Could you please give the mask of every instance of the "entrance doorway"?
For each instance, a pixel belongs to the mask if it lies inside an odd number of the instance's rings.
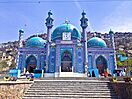
[[[92,73],[92,77],[95,77],[95,74],[93,70]]]
[[[99,56],[96,60],[96,64],[98,71],[101,76],[103,76],[105,72],[107,69],[107,61],[103,56]]]
[[[68,51],[66,49],[65,53],[64,51],[61,57],[61,72],[72,72],[72,54]]]
[[[32,55],[28,57],[26,61],[26,71],[30,72],[28,73],[33,73],[33,72],[37,65],[37,61],[35,56]]]

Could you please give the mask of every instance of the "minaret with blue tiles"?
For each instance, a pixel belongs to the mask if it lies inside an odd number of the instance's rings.
[[[110,45],[111,43],[110,47],[114,49],[115,49],[114,36],[114,32],[110,29],[109,33],[110,39]]]
[[[47,47],[46,60],[46,68],[45,68],[47,72],[49,66],[48,62],[49,64],[49,60],[50,51],[51,37],[51,30],[53,26],[53,21],[55,20],[51,17],[52,15],[51,9],[48,13],[48,16],[46,20],[46,24],[45,22],[47,29]]]
[[[17,43],[19,43],[18,47],[23,47],[22,40],[23,35],[24,31],[22,28],[20,31],[19,29],[19,42]]]
[[[110,39],[110,45],[111,43],[110,47],[113,48],[114,52],[114,56],[115,68],[117,68],[116,61],[116,54],[115,45],[114,36],[114,32],[110,29],[109,33]]]
[[[22,39],[24,31],[25,30],[21,29],[19,31],[19,35],[18,46],[18,50],[16,58],[16,63],[17,67],[15,68],[20,69],[21,67],[19,65],[19,53],[20,55],[19,50],[22,46],[23,48]]]
[[[87,74],[88,69],[87,71],[88,68],[88,58],[87,54],[88,56],[87,51],[87,36],[86,29],[88,25],[88,19],[86,18],[86,14],[83,10],[82,14],[82,18],[80,19],[81,23],[81,25],[80,25],[82,28],[82,33],[83,39],[82,40],[83,44],[84,56],[84,64],[85,70],[85,74]]]

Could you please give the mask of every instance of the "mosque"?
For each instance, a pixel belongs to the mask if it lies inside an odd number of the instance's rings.
[[[36,70],[42,71],[42,77],[87,77],[89,73],[91,77],[100,77],[102,74],[107,73],[113,76],[113,72],[116,68],[115,48],[114,39],[114,32],[110,30],[109,35],[110,35],[111,47],[108,48],[106,42],[102,39],[98,37],[94,36],[94,37],[88,40],[87,39],[87,34],[86,29],[88,25],[88,19],[86,18],[86,14],[83,10],[82,14],[82,18],[80,20],[81,24],[80,25],[82,29],[81,32],[74,26],[66,21],[65,23],[61,25],[56,27],[52,32],[53,23],[54,19],[52,18],[52,14],[49,10],[48,15],[48,16],[46,20],[47,34],[47,40],[45,40],[39,37],[33,37],[27,40],[26,45],[25,47],[19,46],[17,62],[17,69],[19,69],[22,73],[26,73],[27,71],[30,73],[34,73],[34,71],[38,71]],[[21,39],[21,35],[19,41],[19,45],[21,45],[22,40]],[[22,29],[21,31],[20,29],[19,33],[23,33]]]

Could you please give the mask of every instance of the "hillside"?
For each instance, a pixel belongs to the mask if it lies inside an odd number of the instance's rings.
[[[2,65],[3,63],[6,65],[7,65],[11,68],[16,67],[14,66],[15,64],[16,58],[18,46],[18,41],[13,41],[15,42],[9,42],[0,44],[0,65]],[[130,32],[123,33],[121,32],[117,32],[114,34],[115,40],[116,53],[117,51],[118,53],[120,49],[122,51],[127,54],[128,54],[129,57],[132,57],[132,33]],[[108,47],[110,47],[110,43],[109,34],[105,33],[106,34],[102,34],[97,32],[87,32],[88,36],[88,40],[89,39],[95,35],[96,33],[96,36],[100,37],[106,41]],[[25,40],[23,41],[23,45],[25,48],[25,44],[27,40],[27,39],[31,39],[29,38],[37,36],[44,38],[42,39],[47,39],[47,34],[40,34],[38,35],[33,35],[29,37]],[[10,69],[8,68],[5,69],[4,64],[3,66],[3,67],[1,66],[1,68],[4,68],[4,69],[0,69],[1,70],[3,70]],[[6,62],[7,64],[5,64]]]

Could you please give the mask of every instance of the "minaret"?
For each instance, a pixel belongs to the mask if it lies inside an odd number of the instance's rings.
[[[19,64],[19,48],[23,47],[22,40],[23,34],[24,32],[22,28],[20,31],[19,29],[19,34],[18,47],[16,59],[16,65],[17,67],[15,68],[19,69],[18,66],[19,68],[18,64],[19,66],[18,62]]]
[[[19,29],[19,38],[18,45],[19,43],[18,48],[23,47],[22,40],[23,34],[24,32],[22,28],[20,31]]]
[[[110,29],[109,33],[110,39],[110,43],[112,44],[109,46],[115,50],[115,46],[114,39],[114,32]]]
[[[49,59],[50,51],[51,37],[51,30],[53,26],[53,21],[54,21],[52,17],[50,16],[52,15],[51,10],[48,12],[48,16],[46,20],[46,24],[45,22],[47,29],[47,47],[46,60],[46,71],[47,71],[49,63]]]
[[[83,10],[82,14],[82,18],[80,19],[81,23],[80,27],[81,26],[82,27],[82,31],[83,41],[82,39],[83,43],[83,47],[84,53],[83,51],[84,55],[84,62],[85,70],[85,74],[87,74],[88,65],[88,61],[87,50],[87,36],[86,29],[88,25],[88,20],[85,16],[86,14]]]
[[[110,47],[114,49],[114,56],[115,68],[117,68],[116,61],[116,54],[115,45],[114,36],[114,32],[110,29],[109,33],[110,39],[110,43],[111,43]]]

